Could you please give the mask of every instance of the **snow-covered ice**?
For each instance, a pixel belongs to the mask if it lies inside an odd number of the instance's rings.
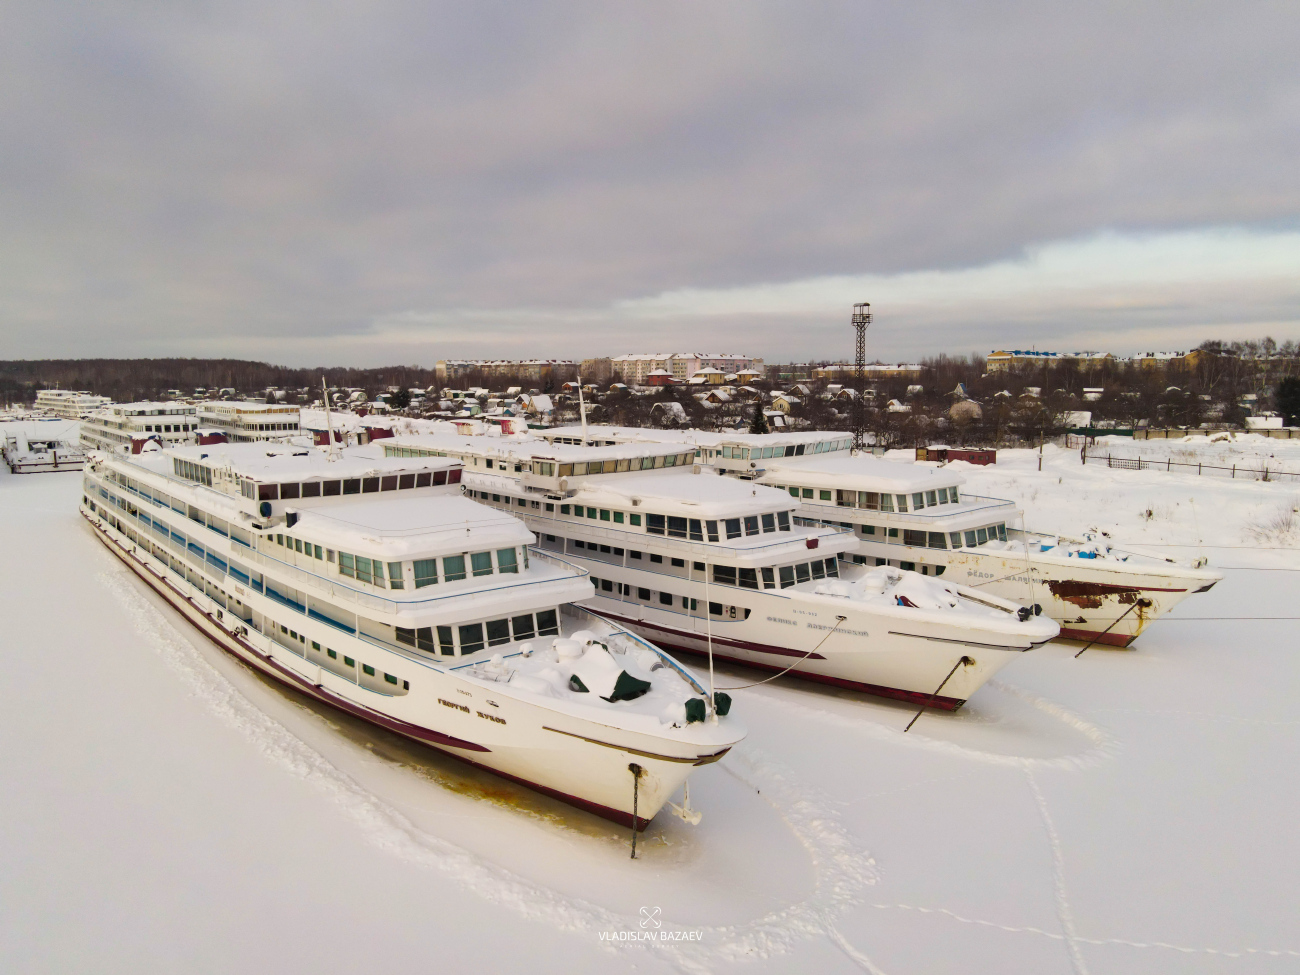
[[[1267,973],[1300,971],[1297,882],[1300,728],[1292,698],[1300,683],[1295,623],[1300,565],[1296,486],[1080,466],[1077,452],[1047,448],[1041,473],[1036,451],[1001,451],[996,468],[961,468],[971,491],[1017,500],[1032,531],[1107,530],[1118,542],[1229,566],[1224,582],[1153,624],[1130,653],[1057,643],[1025,655],[955,715],[926,713],[906,735],[907,707],[782,680],[733,695],[750,737],[722,762],[696,771],[690,799],[705,815],[698,827],[661,813],[630,860],[625,831],[296,698],[226,658],[141,587],[93,538],[78,516],[79,474],[0,475],[0,605],[5,663],[0,681],[0,893],[0,952],[6,971],[650,972],[675,971],[954,973]],[[669,931],[688,932],[695,941],[608,941]],[[719,685],[747,683],[753,673],[720,667]]]

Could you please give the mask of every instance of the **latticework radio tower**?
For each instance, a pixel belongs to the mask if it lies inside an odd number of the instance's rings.
[[[865,446],[866,422],[865,391],[866,343],[866,330],[873,320],[869,303],[857,303],[853,306],[852,323],[856,331],[855,379],[856,394],[852,404],[852,423],[853,435],[852,448],[855,452],[863,450]]]

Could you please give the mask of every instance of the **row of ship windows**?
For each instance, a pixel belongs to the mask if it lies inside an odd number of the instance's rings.
[[[556,476],[563,477],[636,471],[690,465],[694,456],[692,452],[624,459],[582,462],[568,464],[545,461],[519,462],[498,460],[494,462],[491,458],[484,458],[484,466],[488,469],[510,470],[511,465],[516,473],[527,471],[546,477]],[[478,459],[474,458],[474,465],[478,467]]]
[[[554,609],[540,612],[457,626],[444,625],[416,628],[396,627],[396,638],[399,643],[431,653],[436,652],[447,656],[472,654],[484,648],[542,637],[559,635],[558,614]]]
[[[165,433],[181,433],[194,431],[198,426],[195,424],[184,423],[186,424],[145,424],[143,428],[144,432]]]
[[[935,549],[948,549],[975,548],[989,541],[1007,541],[1005,523],[999,523],[970,530],[945,533],[906,529],[902,530],[901,545]],[[869,525],[858,525],[858,531],[862,536],[898,545],[900,529]]]
[[[624,599],[676,610],[679,605],[681,610],[688,613],[698,613],[700,600],[663,591],[658,591],[592,576],[591,580],[598,593],[615,594]],[[752,611],[748,608],[709,601],[709,614],[715,618],[726,619],[748,619]]]
[[[388,475],[350,479],[263,484],[247,479],[240,479],[241,494],[248,499],[263,501],[289,500],[382,492],[459,483],[461,470],[457,468],[451,470]]]
[[[403,562],[388,562],[330,549],[279,533],[268,534],[268,539],[299,554],[329,563],[337,562],[339,574],[376,587],[397,590],[405,590],[406,576]],[[488,551],[442,557],[441,582],[463,581],[469,574],[475,577],[488,576],[494,573],[515,574],[519,572],[519,548],[496,549],[495,562],[492,551]],[[439,583],[438,558],[412,561],[410,576],[414,588],[422,588]],[[528,568],[527,550],[523,549],[523,567]]]
[[[310,641],[311,652],[318,655],[323,654],[325,659],[320,662],[333,671],[338,672],[340,665],[344,670],[346,676],[348,672],[355,673],[358,664],[354,658],[340,653],[332,648],[324,647],[317,641]],[[388,693],[408,693],[411,685],[408,681],[386,672],[377,672],[375,667],[364,663],[360,665],[361,676],[381,680],[392,688]],[[274,632],[277,628],[281,637],[286,637],[305,648],[309,644],[306,636],[291,629],[283,624],[278,624],[268,618],[266,622],[269,628]],[[300,656],[309,656],[293,647],[288,647],[294,652],[298,652]],[[337,662],[332,668],[326,661]],[[277,638],[276,642],[284,645],[284,640]]]
[[[104,517],[132,541],[146,549],[183,581],[195,582],[187,577],[185,565],[174,558],[167,551],[143,534],[138,534],[98,504],[84,496],[83,501],[94,511]],[[262,578],[256,573],[249,573],[233,564],[229,565],[191,542],[185,550],[205,565],[223,573],[227,572],[237,581],[250,585],[250,574],[255,580],[251,587],[262,592]],[[385,672],[379,672],[371,665],[361,664],[362,684],[366,676],[392,686],[386,693],[405,693],[409,691],[410,683]],[[305,647],[307,642],[306,636],[267,617],[264,621],[263,632],[273,636],[276,632]],[[231,601],[239,601],[209,580],[203,579],[211,591],[204,587],[210,596],[220,595],[219,603],[228,608]],[[324,653],[329,661],[339,661],[339,652],[312,641],[311,646],[316,653]],[[343,655],[341,665],[354,680],[357,663],[352,657]],[[137,520],[149,523],[150,527],[158,525],[137,512]],[[285,646],[285,641],[277,638],[278,643]],[[179,536],[170,535],[173,541]],[[330,669],[338,672],[337,666]],[[296,647],[288,647],[296,652]]]
[[[644,530],[649,534],[700,541],[718,542],[722,536],[731,539],[779,531],[791,531],[790,514],[787,510],[740,518],[716,520],[689,519],[681,517],[646,513],[644,517]],[[560,504],[559,515],[577,518],[583,518],[639,528],[643,526],[643,514],[572,504]],[[471,490],[469,496],[484,501],[512,506],[511,496]],[[513,503],[525,508],[527,502],[524,498],[516,498]],[[546,512],[553,512],[555,506],[549,502],[545,506]],[[538,507],[539,503],[533,500],[532,507]]]
[[[712,580],[714,584],[754,589],[767,589],[777,588],[778,579],[781,588],[788,588],[798,583],[838,576],[837,560],[833,557],[788,566],[755,568],[741,568],[713,565]],[[603,544],[568,539],[568,544],[580,551],[572,553],[580,556],[588,552],[620,558],[624,555],[624,549]],[[645,554],[636,550],[627,550],[628,567],[638,568],[629,560],[641,560]],[[685,559],[670,557],[671,568],[685,570]],[[664,564],[664,556],[651,553],[648,557],[650,564]],[[707,568],[704,562],[692,561],[692,571],[703,573]],[[543,536],[548,543],[563,545],[565,541],[547,533]]]
[[[958,487],[948,487],[907,495],[860,491],[817,489],[806,487],[790,486],[785,488],[792,497],[823,502],[834,502],[839,507],[853,507],[869,510],[906,513],[910,510],[916,512],[928,507],[952,503],[961,503]]]
[[[804,444],[788,446],[780,446],[757,448],[723,446],[715,452],[725,459],[734,459],[745,460],[797,456],[808,454],[818,454],[846,449],[852,444],[850,439],[832,441],[816,442],[808,450]],[[714,451],[709,451],[709,457],[714,456]]]

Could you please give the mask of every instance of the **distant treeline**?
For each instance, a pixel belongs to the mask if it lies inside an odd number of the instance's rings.
[[[260,362],[229,359],[167,359],[80,359],[0,361],[0,402],[32,402],[38,389],[57,388],[80,390],[111,397],[116,402],[156,399],[175,389],[191,395],[195,389],[232,388],[242,393],[255,393],[270,388],[318,388],[323,377],[329,386],[362,388],[372,395],[390,386],[425,388],[436,383],[434,370],[410,366],[391,366],[373,369],[324,367],[297,369]]]

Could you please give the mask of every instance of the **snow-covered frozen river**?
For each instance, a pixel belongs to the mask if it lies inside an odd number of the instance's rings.
[[[1300,554],[1288,514],[1296,504],[1296,487],[1079,466],[1077,454],[1048,450],[1042,474],[1029,452],[1003,452],[997,468],[969,471],[969,491],[1016,498],[1035,531],[1102,527],[1125,539],[1229,567],[1225,581],[1151,626],[1130,653],[1051,644],[1009,667],[956,715],[926,713],[905,736],[910,709],[817,687],[779,682],[734,695],[751,736],[721,763],[696,772],[691,797],[705,819],[694,828],[664,812],[643,836],[640,860],[630,861],[624,831],[309,704],[231,662],[153,598],[97,544],[77,513],[79,474],[0,475],[0,646],[0,954],[5,972],[533,972],[676,971],[952,973],[1275,973],[1300,971],[1300,719],[1294,701],[1300,686]],[[623,941],[670,930],[691,940]],[[740,683],[749,673],[724,670],[720,683]]]

